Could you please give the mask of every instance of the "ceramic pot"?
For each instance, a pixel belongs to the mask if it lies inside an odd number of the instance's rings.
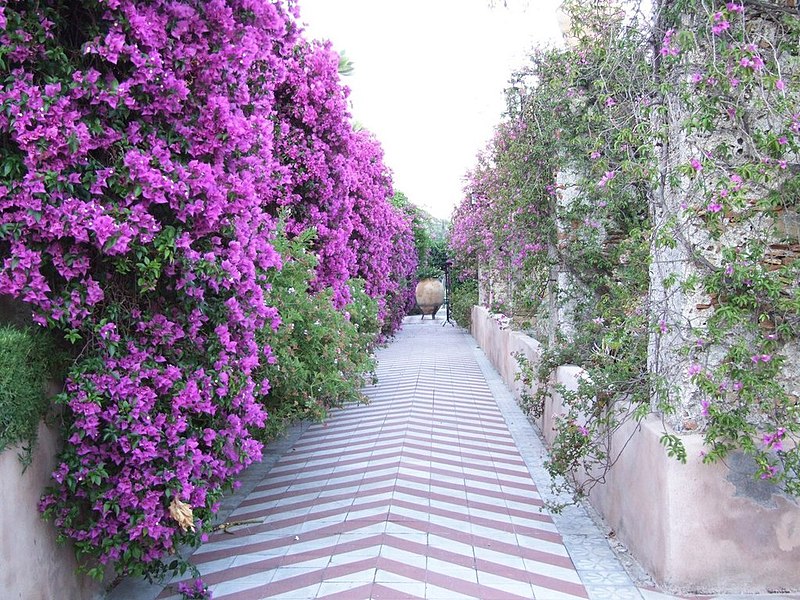
[[[444,301],[444,286],[440,280],[433,278],[428,278],[420,280],[415,289],[415,295],[417,304],[423,315],[429,315],[434,316]]]

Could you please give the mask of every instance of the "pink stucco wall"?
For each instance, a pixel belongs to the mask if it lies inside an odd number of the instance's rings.
[[[76,563],[71,548],[57,544],[55,530],[52,524],[43,520],[37,508],[38,501],[50,478],[57,447],[57,434],[42,425],[39,430],[39,439],[33,453],[33,462],[23,473],[17,449],[9,448],[0,454],[0,545],[0,598],[12,600],[89,600],[101,597],[100,585],[75,574]]]

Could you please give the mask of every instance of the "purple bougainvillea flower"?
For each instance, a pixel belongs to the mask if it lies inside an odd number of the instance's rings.
[[[258,379],[259,366],[273,356],[257,343],[260,330],[280,327],[281,317],[269,304],[264,273],[283,267],[274,243],[280,217],[290,237],[314,228],[315,290],[330,289],[337,308],[350,301],[349,280],[364,277],[367,293],[378,301],[386,334],[400,326],[416,261],[409,215],[391,206],[392,182],[378,142],[366,132],[354,132],[345,88],[338,77],[338,57],[329,44],[304,39],[294,2],[278,0],[104,0],[84,5],[91,15],[43,7],[24,11],[17,4],[0,6],[0,35],[8,76],[0,84],[0,132],[8,141],[5,161],[18,167],[0,185],[0,222],[4,260],[0,261],[0,292],[26,302],[40,325],[65,331],[87,347],[65,383],[66,444],[42,508],[79,551],[107,563],[137,553],[137,563],[152,564],[180,544],[200,539],[169,515],[173,498],[190,507],[197,522],[207,522],[223,489],[262,452],[252,433],[268,418],[259,397],[269,391],[269,381]],[[64,53],[53,30],[74,30],[82,46]]]

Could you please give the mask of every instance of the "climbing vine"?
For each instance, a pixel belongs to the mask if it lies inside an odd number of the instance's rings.
[[[630,2],[599,6],[565,5],[570,22],[567,48],[535,52],[507,91],[509,114],[470,176],[465,199],[455,214],[452,242],[462,262],[480,270],[494,309],[513,314],[535,309],[530,329],[548,345],[539,365],[520,358],[522,380],[548,382],[558,365],[577,364],[584,374],[576,390],[559,389],[564,403],[548,464],[552,474],[564,476],[578,497],[602,480],[626,445],[619,433],[625,423],[655,414],[664,421],[663,445],[679,461],[688,457],[678,434],[699,433],[705,437],[705,461],[723,460],[732,451],[743,451],[755,460],[754,476],[777,483],[790,493],[800,493],[796,437],[800,429],[797,387],[786,364],[797,356],[798,312],[798,237],[795,199],[798,140],[798,12],[779,3],[687,1],[656,3],[654,15],[644,15]],[[524,397],[525,407],[536,416],[554,387],[540,384],[538,394]]]
[[[791,374],[790,361],[797,355],[800,330],[799,284],[800,231],[796,229],[796,188],[800,126],[798,106],[800,14],[782,3],[730,2],[669,7],[662,16],[663,28],[661,81],[668,83],[681,109],[666,111],[666,129],[673,138],[678,127],[687,140],[655,211],[671,213],[669,222],[663,221],[661,245],[668,252],[673,239],[687,256],[691,269],[666,274],[662,281],[667,299],[658,332],[667,347],[679,346],[685,356],[685,375],[690,379],[691,407],[681,405],[676,429],[703,431],[706,462],[721,460],[737,449],[754,458],[756,477],[776,483],[789,493],[800,494],[800,462],[796,443],[800,428],[798,387]],[[689,310],[677,315],[669,299],[673,289],[691,299]],[[680,318],[689,318],[690,327],[681,327]],[[666,145],[665,156],[673,156],[674,150]]]

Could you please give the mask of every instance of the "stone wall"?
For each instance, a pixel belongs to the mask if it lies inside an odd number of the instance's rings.
[[[617,536],[660,585],[675,592],[728,593],[751,593],[800,589],[800,507],[796,499],[785,496],[774,485],[753,479],[753,466],[737,454],[726,464],[705,465],[700,460],[701,436],[680,435],[687,449],[687,464],[682,464],[668,456],[659,441],[663,431],[662,421],[653,417],[639,424],[629,422],[616,434],[614,446],[628,445],[608,475],[606,483],[593,489],[590,500]],[[541,345],[531,337],[503,328],[484,308],[475,306],[472,315],[472,334],[519,401],[521,394],[520,384],[514,379],[518,368],[512,353],[521,352],[535,364],[541,355]],[[582,369],[568,364],[557,368],[552,382],[553,390],[536,425],[547,444],[553,441],[553,422],[562,411],[561,398],[555,388],[556,383],[575,389]]]

